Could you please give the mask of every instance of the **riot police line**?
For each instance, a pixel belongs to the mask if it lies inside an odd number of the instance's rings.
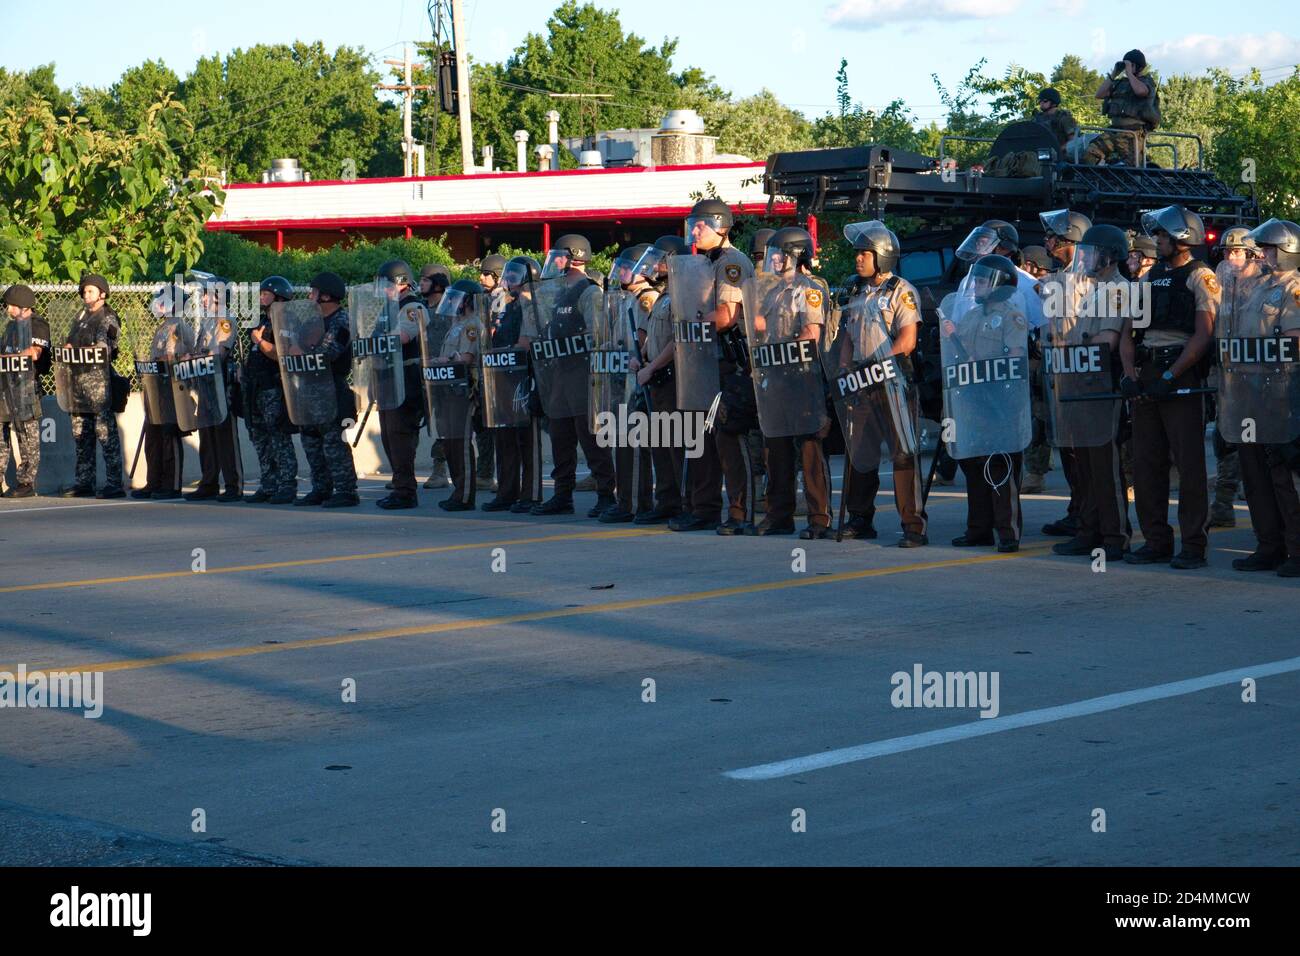
[[[204,478],[188,498],[335,508],[359,505],[348,431],[376,414],[393,477],[381,509],[417,507],[416,452],[422,431],[435,439],[452,488],[443,510],[476,509],[476,456],[487,446],[494,453],[497,493],[482,509],[544,516],[573,513],[578,450],[586,457],[598,496],[587,517],[730,535],[873,538],[881,461],[891,463],[902,548],[928,545],[926,497],[942,458],[964,471],[967,488],[967,529],[952,544],[1017,551],[1023,531],[1020,500],[1024,454],[1035,441],[1035,417],[1062,460],[1071,492],[1070,512],[1044,530],[1066,537],[1055,553],[1192,569],[1206,564],[1207,470],[1204,449],[1207,395],[1216,398],[1218,440],[1239,455],[1259,547],[1233,567],[1300,577],[1300,504],[1294,482],[1299,426],[1300,226],[1280,220],[1225,231],[1217,269],[1198,258],[1207,237],[1197,214],[1175,205],[1143,215],[1138,239],[1069,209],[1043,212],[1045,248],[1029,262],[1013,224],[993,220],[973,230],[956,252],[969,266],[955,291],[943,299],[927,346],[918,290],[899,274],[900,240],[880,221],[850,223],[843,234],[854,255],[854,275],[836,291],[814,273],[814,239],[800,227],[761,231],[748,254],[731,245],[731,208],[712,198],[695,203],[680,235],[620,251],[603,285],[589,274],[592,247],[583,235],[560,236],[541,263],[526,257],[484,259],[483,282],[450,281],[445,269],[386,262],[371,283],[350,287],[332,272],[316,276],[303,300],[281,276],[264,280],[247,358],[238,361],[233,323],[214,307],[215,276],[154,300],[155,331],[136,359],[145,408],[146,483],[133,497],[179,496],[181,434],[198,431]],[[73,417],[78,476],[68,496],[125,495],[114,414],[122,402],[113,368],[120,329],[102,277],[86,276],[65,343],[53,343],[27,286],[9,287],[0,367],[0,420],[19,471],[7,496],[31,495],[41,372],[52,367],[59,405]],[[235,421],[242,416],[259,461],[260,487],[244,496]],[[940,421],[942,442],[924,479],[920,466],[922,416]],[[839,516],[831,514],[830,451],[845,455]],[[551,437],[553,494],[542,497],[541,431]],[[1131,549],[1126,446],[1143,546]],[[1180,479],[1177,540],[1167,517],[1171,466]],[[676,424],[677,441],[654,440],[638,432],[641,422]],[[294,434],[309,464],[311,489],[298,496]],[[102,446],[106,487],[94,490],[95,444]],[[794,527],[801,472],[807,525]],[[757,472],[767,473],[761,510]]]

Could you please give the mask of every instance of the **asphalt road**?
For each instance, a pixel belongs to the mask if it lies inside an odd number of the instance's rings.
[[[1059,471],[1046,495],[1025,498],[1025,549],[1013,556],[947,545],[965,524],[961,486],[937,489],[931,503],[931,547],[901,551],[887,493],[874,543],[737,538],[598,524],[581,516],[594,496],[580,494],[575,518],[443,513],[425,491],[419,511],[378,512],[379,482],[363,482],[363,507],[339,512],[237,503],[0,501],[0,671],[63,669],[103,673],[104,713],[95,720],[69,709],[0,709],[0,863],[657,864],[1298,864],[1300,853],[1300,630],[1294,626],[1300,583],[1229,568],[1254,542],[1243,504],[1234,530],[1214,532],[1208,570],[1108,566],[1050,555],[1038,527],[1064,512]],[[997,674],[997,718],[981,718],[976,707],[894,707],[892,674],[928,670]],[[1243,678],[1254,676],[1256,701],[1243,702]]]

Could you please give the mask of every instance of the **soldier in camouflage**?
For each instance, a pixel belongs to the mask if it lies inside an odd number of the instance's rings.
[[[8,407],[0,438],[0,481],[6,476],[10,459],[14,458],[15,482],[4,492],[4,497],[19,498],[34,496],[40,458],[40,442],[41,392],[40,377],[48,370],[50,362],[50,333],[47,321],[34,313],[36,302],[32,291],[27,285],[13,285],[6,290],[3,299],[9,321],[0,338],[0,351],[8,363],[29,365],[30,372],[0,370],[0,375],[28,376],[31,380],[25,392],[30,404],[15,401]]]
[[[334,382],[338,416],[328,424],[303,428],[301,432],[302,447],[310,468],[312,491],[296,501],[297,505],[322,505],[329,508],[358,506],[360,502],[351,447],[342,437],[342,420],[356,418],[355,400],[347,380],[351,365],[350,327],[348,314],[343,306],[347,293],[344,281],[336,273],[324,272],[312,279],[310,297],[317,305],[324,323],[324,336],[318,348],[330,364]]]
[[[260,288],[261,322],[251,333],[249,355],[241,370],[248,434],[258,459],[260,476],[258,491],[244,497],[250,503],[292,504],[297,496],[297,459],[291,436],[296,429],[288,418],[282,384],[275,358],[273,330],[267,310],[274,302],[292,300],[293,289],[289,280],[280,276],[271,276],[262,281]]]
[[[95,414],[71,414],[71,421],[76,457],[74,486],[64,492],[64,497],[95,497],[104,499],[125,497],[122,448],[111,400],[111,382],[106,380],[98,385],[106,394],[92,396],[98,401],[102,399],[102,410]],[[65,341],[65,345],[84,348],[101,346],[109,348],[110,361],[116,358],[121,325],[119,317],[107,304],[109,285],[103,276],[87,273],[80,280],[78,289],[84,306],[75,319]],[[102,452],[105,471],[105,485],[97,494],[94,489],[96,477],[96,443]]]

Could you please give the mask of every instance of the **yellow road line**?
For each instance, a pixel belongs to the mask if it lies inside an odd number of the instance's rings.
[[[158,572],[145,574],[0,587],[0,594],[94,586],[220,574],[227,574],[346,562],[426,555],[479,549],[561,541],[617,539],[669,533],[665,528],[580,532],[548,536],[366,553],[212,568],[200,573],[190,570]]]
[[[407,637],[473,630],[524,623],[712,600],[749,594],[852,581],[896,574],[999,562],[1046,551],[1049,546],[1041,545],[1006,554],[993,554],[917,563],[893,567],[868,569],[817,576],[797,576],[788,579],[671,595],[520,613],[486,618],[476,618],[306,639],[271,645],[264,644],[207,651],[186,652],[157,657],[42,668],[46,671],[118,672],[177,664],[207,662],[265,654]],[[6,669],[12,674],[17,668],[13,666]],[[37,669],[29,666],[29,672],[36,673]]]

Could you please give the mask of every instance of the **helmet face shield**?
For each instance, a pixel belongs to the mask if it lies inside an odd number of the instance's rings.
[[[962,281],[958,292],[960,296],[982,304],[991,300],[995,301],[1010,298],[1017,286],[1017,278],[1002,269],[975,262],[971,267],[967,275]]]
[[[524,263],[511,261],[502,269],[501,281],[506,287],[513,290],[522,285],[528,280],[529,270]]]
[[[993,254],[998,245],[999,239],[995,230],[986,226],[979,226],[972,230],[958,248],[955,254],[960,261],[973,262],[983,256]]]
[[[437,306],[435,314],[440,316],[457,317],[463,313],[471,295],[462,290],[449,288],[443,295]]]
[[[630,285],[639,277],[635,271],[639,257],[632,257],[621,252],[613,261],[607,281],[607,288]]]
[[[845,226],[843,232],[845,238],[855,249],[868,248],[874,249],[878,243],[890,244],[892,240],[891,232],[885,224],[877,219],[864,222],[850,223]]]
[[[685,220],[684,233],[688,242],[703,245],[712,245],[721,240],[722,234],[726,227],[722,216],[715,214],[698,214],[689,217]]]
[[[633,275],[651,281],[656,280],[659,276],[666,275],[668,254],[665,250],[652,246],[643,252],[632,268]]]
[[[1060,237],[1065,237],[1069,235],[1071,225],[1069,209],[1060,209],[1039,213],[1040,221],[1046,233]]]
[[[541,271],[541,279],[547,279],[556,278],[568,270],[573,260],[568,249],[553,249],[548,252]]]
[[[1177,207],[1169,206],[1152,212],[1143,214],[1141,219],[1143,229],[1146,234],[1154,237],[1158,232],[1162,231],[1168,234],[1170,238],[1176,241],[1185,242],[1190,238],[1191,232],[1181,212]]]
[[[1066,271],[1071,274],[1078,277],[1096,277],[1114,263],[1110,252],[1098,246],[1089,244],[1079,243],[1075,247],[1071,262]]]
[[[763,261],[763,271],[773,275],[782,275],[794,271],[797,265],[797,257],[787,252],[779,246],[769,245],[765,247]]]

